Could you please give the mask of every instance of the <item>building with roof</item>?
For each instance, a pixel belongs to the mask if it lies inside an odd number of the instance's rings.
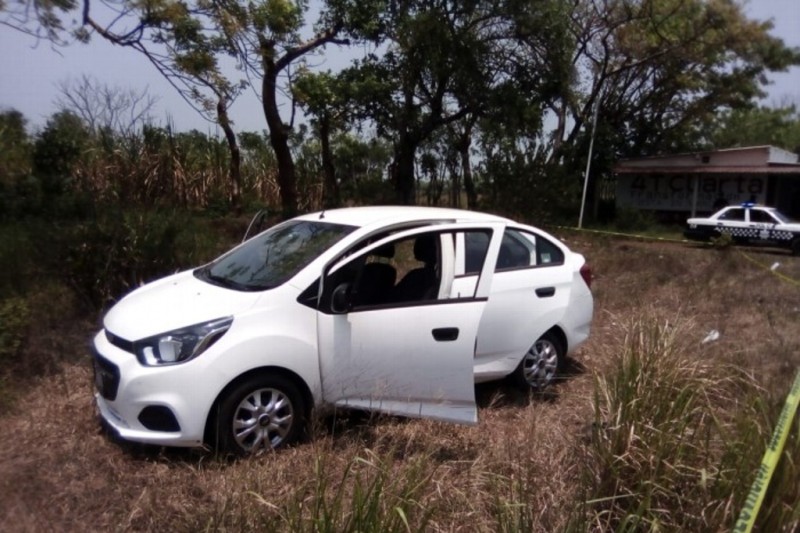
[[[711,151],[620,160],[614,168],[616,206],[677,215],[683,213],[693,216],[714,211],[724,206],[750,201],[772,206],[793,217],[800,218],[800,159],[797,154],[772,146],[756,146]]]

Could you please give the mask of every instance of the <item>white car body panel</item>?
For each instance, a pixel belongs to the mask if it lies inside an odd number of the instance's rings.
[[[115,334],[127,339],[140,339],[163,332],[213,319],[242,313],[253,307],[260,298],[261,294],[236,291],[208,284],[194,277],[191,271],[182,272],[143,286],[132,292],[111,309],[104,318],[104,325]]]

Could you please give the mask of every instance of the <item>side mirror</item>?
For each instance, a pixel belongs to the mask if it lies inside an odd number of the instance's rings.
[[[351,283],[343,282],[334,289],[331,295],[331,311],[336,314],[345,314],[350,311],[352,305],[351,296]]]

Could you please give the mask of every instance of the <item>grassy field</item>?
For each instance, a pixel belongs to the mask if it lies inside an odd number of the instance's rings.
[[[645,242],[565,232],[560,236],[589,259],[594,271],[595,318],[591,338],[570,362],[568,375],[546,397],[528,396],[503,383],[478,387],[479,424],[474,427],[353,414],[315,421],[311,439],[288,450],[231,463],[206,452],[142,447],[116,442],[101,431],[95,416],[87,344],[97,324],[49,317],[37,335],[21,340],[31,360],[51,359],[60,362],[40,377],[4,387],[13,394],[0,421],[0,531],[244,531],[612,531],[730,531],[741,508],[800,359],[800,259],[781,251],[714,249],[686,244]],[[757,526],[763,531],[800,531],[800,432],[796,422]],[[719,332],[718,340],[702,343],[712,329]]]

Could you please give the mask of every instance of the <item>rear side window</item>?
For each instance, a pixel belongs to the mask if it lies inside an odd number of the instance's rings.
[[[481,270],[483,266],[488,249],[490,238],[490,234],[485,232],[468,232],[464,234],[465,240],[465,275],[469,275],[480,274]]]
[[[773,224],[777,222],[769,213],[764,211],[754,209],[750,211],[750,221],[757,223],[768,223]]]
[[[507,229],[503,236],[495,270],[497,272],[537,266],[559,265],[564,263],[564,254],[560,247],[542,236],[514,229]],[[479,274],[485,259],[489,243],[489,235],[484,233],[473,233],[465,235],[465,275]]]
[[[564,255],[562,249],[550,241],[542,237],[537,237],[537,245],[536,249],[537,259],[537,265],[541,266],[550,265],[560,265],[564,263]]]

